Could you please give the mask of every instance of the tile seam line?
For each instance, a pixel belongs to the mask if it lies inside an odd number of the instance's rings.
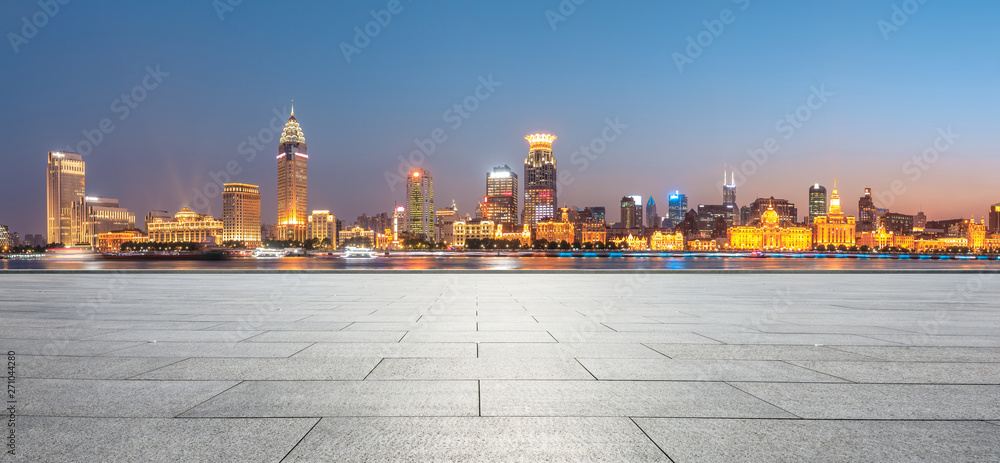
[[[313,424],[300,438],[279,461],[279,463],[285,461],[292,453],[304,440],[322,420],[324,418],[318,418]]]
[[[675,463],[675,460],[667,454],[663,448],[654,440],[649,435],[635,420],[632,416],[626,417],[638,428],[648,440],[672,463]]]

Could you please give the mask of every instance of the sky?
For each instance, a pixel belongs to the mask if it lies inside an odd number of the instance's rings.
[[[523,0],[495,2],[397,0],[317,1],[131,1],[7,0],[0,9],[3,109],[0,115],[0,137],[6,141],[0,168],[0,222],[23,234],[45,232],[45,152],[64,149],[86,153],[88,195],[117,198],[141,220],[149,210],[175,211],[184,206],[221,217],[220,183],[230,181],[261,185],[264,223],[275,222],[277,133],[287,118],[292,100],[309,148],[309,209],[328,209],[350,225],[359,214],[387,212],[404,197],[398,173],[417,164],[433,174],[437,208],[456,202],[461,213],[472,213],[485,191],[485,175],[494,166],[508,164],[522,177],[527,133],[555,133],[560,205],[608,207],[608,221],[618,221],[618,200],[625,195],[653,196],[663,216],[670,191],[687,193],[690,206],[720,203],[724,165],[735,165],[740,205],[768,196],[793,200],[805,216],[809,185],[838,185],[846,213],[855,214],[864,187],[874,188],[877,205],[904,213],[925,212],[931,220],[983,215],[1000,197],[995,185],[1000,113],[1000,30],[995,25],[1000,3],[988,1],[894,0],[791,1],[727,0],[673,1]]]

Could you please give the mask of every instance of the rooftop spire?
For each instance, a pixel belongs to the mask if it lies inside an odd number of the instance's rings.
[[[291,102],[291,116],[294,117],[294,99],[292,99]]]

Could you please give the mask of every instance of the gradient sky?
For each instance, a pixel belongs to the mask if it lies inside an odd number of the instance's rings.
[[[175,210],[198,202],[196,194],[233,160],[241,171],[230,180],[261,185],[265,223],[276,218],[276,139],[252,159],[240,145],[269,126],[276,110],[286,116],[291,98],[309,146],[309,209],[329,209],[350,225],[359,214],[385,212],[403,198],[401,188],[392,189],[384,176],[438,127],[448,137],[423,164],[434,175],[437,207],[457,201],[461,213],[472,213],[485,188],[485,173],[494,165],[509,164],[522,177],[527,133],[550,132],[558,136],[554,149],[560,171],[572,172],[573,182],[558,189],[560,204],[609,207],[609,220],[618,221],[617,200],[626,194],[653,195],[664,213],[667,193],[681,189],[691,205],[719,203],[723,164],[741,165],[772,136],[781,147],[739,185],[738,202],[745,205],[760,195],[792,199],[806,215],[807,188],[816,181],[830,188],[838,178],[846,213],[855,214],[862,188],[903,191],[879,204],[907,214],[923,209],[931,219],[979,216],[1000,199],[994,180],[1000,136],[1000,30],[995,26],[1000,4],[990,1],[851,0],[818,2],[744,0],[583,2],[553,27],[549,18],[570,0],[511,0],[495,2],[401,0],[402,10],[348,63],[341,50],[389,1],[245,1],[220,16],[213,1],[71,1],[50,17],[35,0],[4,1],[0,28],[9,38],[3,50],[1,136],[6,140],[0,179],[0,222],[21,233],[45,233],[45,152],[76,145],[106,117],[115,127],[87,157],[87,194],[117,198],[136,215],[138,224],[149,209]],[[729,9],[731,22],[680,73],[673,57]],[[571,161],[572,153],[601,135],[607,117],[629,126],[586,167]],[[473,94],[481,77],[501,83],[456,130],[443,113]],[[833,94],[787,139],[775,122],[807,103],[814,86]],[[141,83],[150,65],[170,74],[123,118],[117,99]],[[924,168],[906,162],[934,146],[939,130],[949,129],[960,136]],[[14,52],[9,33],[22,34],[23,18],[35,15],[48,22]],[[879,21],[892,25],[894,6],[918,7],[885,40]],[[221,216],[221,197],[215,196],[201,211]]]

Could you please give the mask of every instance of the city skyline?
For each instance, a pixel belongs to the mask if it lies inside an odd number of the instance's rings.
[[[274,165],[268,162],[294,96],[312,147],[309,209],[328,209],[344,219],[391,210],[405,186],[385,180],[418,145],[440,128],[443,138],[421,166],[434,173],[439,203],[456,200],[462,214],[472,213],[483,189],[482,173],[524,158],[524,133],[547,132],[560,136],[553,153],[574,181],[559,188],[557,205],[613,207],[620,196],[638,194],[666,204],[669,192],[682,191],[693,205],[719,203],[718,164],[735,165],[741,205],[760,197],[786,198],[806,211],[808,186],[838,180],[846,214],[858,216],[853,200],[867,187],[892,196],[891,210],[912,214],[923,210],[931,220],[983,215],[992,203],[987,164],[1000,143],[989,122],[995,119],[997,62],[980,59],[1000,44],[987,22],[994,5],[959,5],[946,10],[925,4],[894,32],[878,25],[892,19],[894,2],[845,2],[835,5],[778,5],[723,1],[692,5],[645,5],[647,15],[588,1],[554,24],[548,14],[560,5],[522,2],[483,6],[402,4],[402,11],[347,62],[341,50],[386,4],[373,2],[353,10],[327,5],[306,16],[303,35],[292,38],[258,32],[281,7],[244,4],[220,16],[208,6],[151,7],[138,19],[128,3],[109,2],[98,6],[67,5],[28,41],[4,52],[19,72],[3,75],[13,110],[2,118],[12,146],[5,169],[25,173],[3,182],[2,193],[22,200],[0,204],[0,222],[23,234],[45,233],[45,207],[40,178],[42,154],[90,142],[87,196],[121,198],[121,205],[140,216],[151,210],[179,211],[185,205],[201,213],[222,216],[221,194],[210,195],[214,177],[261,186],[263,222],[276,222]],[[715,25],[725,9],[736,18],[680,71],[674,54],[688,55],[689,41]],[[31,17],[39,7],[31,2],[15,5],[1,27],[20,34],[22,16]],[[144,24],[124,29],[114,38],[88,33],[113,23]],[[291,74],[271,65],[292,54],[303,64]],[[445,32],[436,26],[464,17],[480,18]],[[814,32],[806,18],[824,14],[827,29]],[[52,61],[78,72],[50,73]],[[579,146],[593,147],[594,160],[580,156]],[[192,24],[181,38],[174,31],[180,22]],[[116,53],[104,57],[82,51],[111,49]],[[383,76],[385,68],[412,71]],[[927,161],[912,158],[935,148]],[[905,193],[891,193],[897,180]],[[240,173],[226,172],[231,161]]]

